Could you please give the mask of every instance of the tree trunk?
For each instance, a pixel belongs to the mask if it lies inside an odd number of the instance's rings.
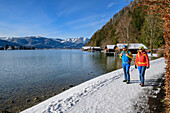
[[[151,28],[151,36],[150,43],[151,55],[152,57],[153,49],[152,44],[153,32]]]
[[[126,29],[127,29],[127,42],[129,46],[129,29],[128,31],[129,26],[129,24]]]

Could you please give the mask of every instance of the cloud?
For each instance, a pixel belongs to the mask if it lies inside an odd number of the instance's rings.
[[[94,15],[82,18],[75,20],[70,21],[65,24],[66,25],[72,25],[84,23],[90,22],[99,21],[104,18],[106,18],[106,14],[98,14]]]
[[[107,6],[107,8],[110,8],[114,5],[116,4],[114,3],[109,3]]]
[[[91,17],[87,17],[75,20],[67,22],[66,25],[71,25],[79,23],[86,21],[88,21],[88,20],[93,18],[95,16],[89,16]]]
[[[0,17],[0,35],[11,36],[17,36],[34,35],[38,35],[50,37],[54,37],[59,35],[63,36],[67,33],[69,35],[73,36],[73,35],[77,36],[86,33],[86,35],[88,35],[87,33],[91,33],[102,27],[108,20],[110,18],[113,16],[112,13],[113,11],[115,13],[116,8],[112,10],[111,8],[114,7],[115,4],[119,4],[120,1],[113,3],[115,1],[113,1],[109,3],[108,1],[98,2],[97,0],[91,1],[83,1],[79,0],[77,1],[73,0],[61,1],[57,0],[56,2],[50,2],[49,1],[47,5],[45,1],[37,5],[38,1],[33,0],[29,0],[31,1],[31,3],[19,2],[20,3],[10,2],[11,3],[5,2],[5,4],[0,4]],[[107,10],[102,10],[104,6]],[[11,7],[6,7],[6,5],[10,6]],[[33,11],[30,10],[31,7]]]
[[[14,23],[0,22],[0,37],[3,36],[17,37],[24,36],[32,36],[30,35],[43,36],[47,37],[51,36],[49,37],[57,36],[58,33],[60,33],[60,31],[55,29],[56,28],[51,28],[45,29],[47,28],[42,27],[42,25],[38,24],[22,24],[24,23],[18,24],[18,23],[16,24]]]
[[[78,30],[86,28],[91,28],[96,27],[94,28],[104,25],[105,21],[106,23],[107,21],[108,20],[104,19],[103,20],[91,22],[89,23],[85,23],[81,25],[75,26],[74,25],[73,29]]]
[[[62,10],[62,11],[57,13],[57,16],[61,17],[59,16],[65,16],[66,14],[66,16],[71,14],[79,10],[79,8],[75,8],[77,7],[69,9]]]
[[[77,4],[72,4],[72,6],[69,5],[71,4],[66,3],[68,4],[64,4],[66,5],[64,8],[64,6],[60,9],[61,10],[57,12],[57,16],[59,17],[66,16],[72,15],[71,14],[79,12],[79,11],[87,8],[87,5],[79,4],[75,5]]]

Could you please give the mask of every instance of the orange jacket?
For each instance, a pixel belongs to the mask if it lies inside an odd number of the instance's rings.
[[[149,66],[149,61],[147,53],[144,51],[142,52],[138,52],[136,56],[135,65],[142,66],[150,67]]]

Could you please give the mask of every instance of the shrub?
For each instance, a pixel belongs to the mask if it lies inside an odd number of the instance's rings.
[[[157,53],[157,57],[164,57],[164,50],[158,50]]]

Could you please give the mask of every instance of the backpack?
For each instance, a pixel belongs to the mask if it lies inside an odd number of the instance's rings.
[[[131,60],[133,59],[129,58],[129,62],[133,61]],[[129,51],[125,51],[129,54],[131,52]],[[124,51],[120,52],[123,53],[123,52]]]

